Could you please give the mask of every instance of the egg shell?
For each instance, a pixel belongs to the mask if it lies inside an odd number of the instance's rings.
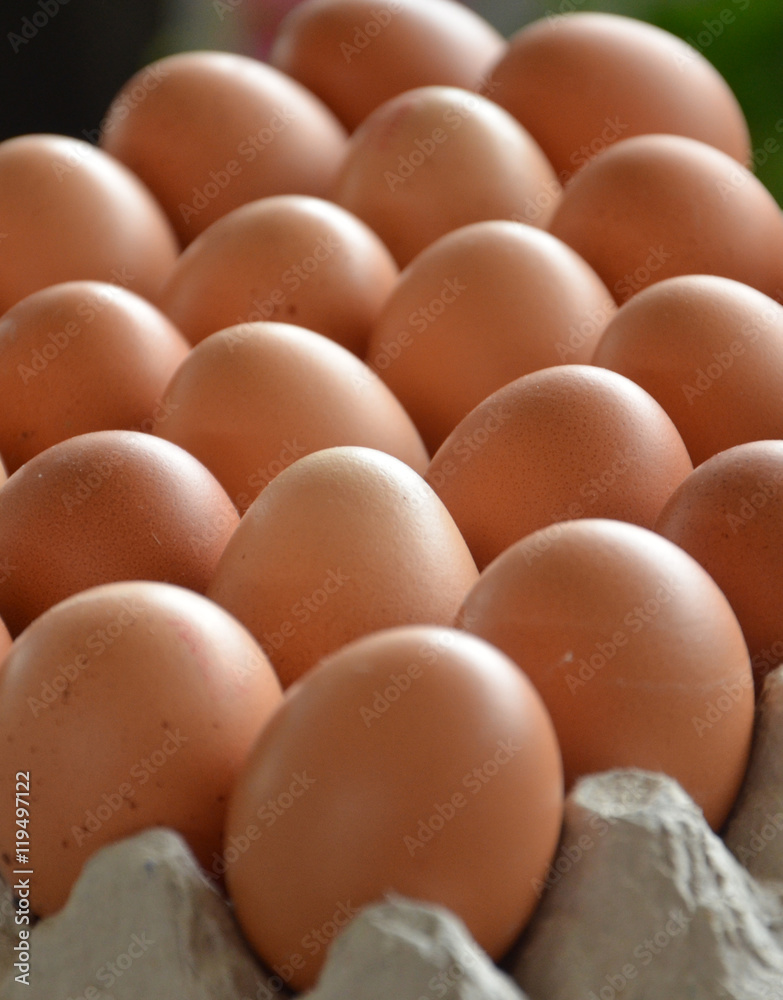
[[[168,56],[138,71],[118,93],[101,125],[100,145],[130,167],[150,187],[166,212],[184,245],[221,217],[244,203],[266,196],[289,193],[326,195],[344,154],[346,132],[325,105],[301,85],[274,68],[248,56],[216,51],[193,51]]]
[[[584,518],[552,525],[515,543],[488,566],[467,597],[457,619],[464,628],[494,644],[514,660],[535,685],[553,719],[562,752],[567,789],[581,776],[626,767],[663,772],[675,778],[695,800],[714,829],[720,829],[737,795],[746,767],[752,738],[754,699],[750,660],[739,623],[722,591],[694,559],[650,530],[618,521]]]
[[[405,92],[377,108],[351,136],[345,158],[332,191],[332,199],[361,218],[377,232],[402,267],[437,238],[461,226],[488,219],[526,220],[545,229],[562,193],[549,162],[533,139],[510,114],[483,96],[454,87],[430,86]]]
[[[740,281],[776,298],[783,296],[783,216],[774,198],[754,175],[726,154],[694,139],[670,135],[643,135],[615,144],[589,162],[568,184],[548,228],[585,258],[609,287],[619,303],[651,284],[682,274],[714,274]]]
[[[158,435],[190,451],[214,474],[242,513],[277,474],[303,456],[322,449],[342,445],[358,445],[386,451],[423,474],[430,459],[418,433],[406,411],[387,387],[355,356],[332,341],[312,331],[283,323],[252,323],[215,333],[195,347],[175,374],[164,395],[172,414],[155,429]]]
[[[411,623],[449,625],[465,595],[478,577],[476,566],[450,514],[422,478],[394,457],[364,447],[330,448],[302,458],[277,476],[248,510],[222,555],[207,593],[250,629],[271,659],[285,688],[327,655],[349,641],[382,628]]]
[[[620,373],[638,383],[658,401],[674,421],[695,466],[725,448],[750,441],[783,437],[783,308],[778,302],[742,283],[714,276],[688,275],[662,281],[640,292],[624,305],[605,330],[595,350],[592,363]]]
[[[434,452],[462,418],[486,397],[517,377],[558,363],[589,363],[603,328],[616,311],[614,300],[597,275],[574,251],[549,234],[531,226],[502,221],[485,221],[455,230],[432,243],[402,272],[373,329],[366,359],[406,407],[421,432],[428,448]]]
[[[492,394],[462,420],[434,456],[425,477],[452,514],[480,570],[510,545],[532,532],[559,521],[585,517],[607,517],[651,527],[668,497],[693,468],[686,449],[671,419],[649,394],[622,375],[585,365],[564,365],[525,375]]]
[[[238,522],[237,511],[214,476],[190,454],[173,444],[136,431],[98,431],[68,439],[41,452],[16,471],[0,489],[0,552],[5,560],[5,571],[0,576],[0,614],[14,637],[49,607],[91,586],[122,580],[146,579],[174,583],[204,593],[226,543]]]
[[[60,282],[87,279],[118,283],[154,302],[178,255],[177,241],[161,207],[141,181],[122,164],[90,143],[64,136],[30,134],[0,142],[0,230],[3,234],[0,276],[0,314],[34,291]]]
[[[23,299],[0,318],[0,449],[12,472],[42,450],[71,436],[104,429],[149,429],[166,417],[167,407],[161,397],[171,376],[189,351],[189,343],[162,313],[141,297],[119,286],[100,282],[69,282],[45,288]]]
[[[597,12],[579,12],[560,17],[550,15],[522,28],[511,37],[508,48],[489,74],[494,85],[492,99],[516,116],[545,151],[561,181],[566,181],[591,158],[612,144],[636,135],[659,133],[683,135],[712,145],[743,164],[750,162],[751,151],[749,131],[741,107],[725,80],[703,54],[685,41],[653,25],[632,18]]]
[[[379,632],[346,646],[324,661],[288,693],[282,706],[260,736],[231,797],[223,851],[227,885],[243,933],[269,965],[289,964],[295,990],[311,986],[323,964],[330,926],[344,926],[359,909],[391,892],[446,906],[462,919],[480,946],[497,959],[510,947],[536,906],[535,881],[544,877],[557,844],[562,818],[562,767],[551,721],[530,682],[502,653],[480,640],[454,630],[411,626]],[[252,833],[280,800],[290,804],[243,852],[233,846]]]
[[[295,7],[281,24],[270,55],[271,62],[315,92],[352,131],[377,106],[406,90],[429,85],[447,85],[469,89],[488,83],[484,79],[486,68],[499,59],[506,46],[503,38],[490,24],[471,10],[451,0],[430,0],[425,4],[411,0],[392,0],[380,5],[373,0],[310,0]]]
[[[181,587],[145,582],[118,582],[91,589],[50,608],[16,640],[0,671],[0,745],[4,747],[0,792],[12,802],[18,770],[28,771],[31,856],[30,907],[40,917],[61,909],[86,860],[101,847],[150,827],[165,826],[179,831],[205,868],[220,849],[228,797],[253,742],[283,697],[270,663],[245,629],[215,604]],[[0,869],[9,884],[14,881],[16,824],[13,810],[5,809],[0,816]]]
[[[363,357],[370,330],[397,277],[398,269],[384,244],[364,223],[340,207],[320,199],[297,196],[283,196],[258,200],[234,211],[213,225],[187,248],[178,261],[163,295],[163,308],[194,345],[210,334],[236,324],[268,320],[293,323],[313,329]]]
[[[740,623],[750,652],[754,673],[759,691],[767,673],[783,661],[783,563],[780,557],[780,540],[783,533],[783,440],[771,440],[741,444],[716,454],[702,464],[680,484],[662,510],[655,524],[655,530],[684,549],[706,569],[727,597]]]

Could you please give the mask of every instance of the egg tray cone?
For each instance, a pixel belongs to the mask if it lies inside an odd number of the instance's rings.
[[[783,1000],[783,666],[770,674],[758,704],[752,757],[742,790],[721,837],[712,832],[695,804],[675,781],[662,775],[632,770],[613,771],[583,779],[568,796],[560,848],[537,888],[542,899],[527,930],[498,969],[474,943],[460,921],[440,907],[394,897],[364,910],[331,942],[325,967],[308,1000],[428,1000],[442,997],[465,1000]],[[283,970],[264,970],[243,939],[228,904],[201,872],[179,834],[156,828],[100,850],[86,866],[63,911],[35,924],[26,943],[19,940],[12,889],[4,885],[0,894],[0,1000],[268,1000],[289,995]]]

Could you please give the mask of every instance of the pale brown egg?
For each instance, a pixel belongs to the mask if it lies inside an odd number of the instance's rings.
[[[723,449],[752,440],[783,438],[783,306],[757,290],[733,280],[714,276],[686,275],[654,284],[626,303],[608,325],[595,350],[593,364],[619,372],[639,384],[659,402],[674,421],[695,466]]]
[[[564,193],[548,228],[588,261],[621,303],[645,287],[673,276],[688,274],[713,274],[737,280],[776,298],[783,298],[783,216],[774,198],[755,176],[726,154],[697,140],[671,135],[645,135],[628,139],[602,152],[574,176]]]
[[[0,487],[0,551],[5,566],[0,572],[0,615],[14,637],[53,604],[90,587],[120,580],[160,580],[204,593],[225,545],[238,522],[237,511],[214,476],[190,454],[173,444],[141,432],[109,430],[80,435],[54,445],[29,460]]]
[[[282,196],[258,200],[227,215],[194,241],[180,257],[164,291],[162,307],[194,345],[210,334],[236,324],[266,320],[298,324],[323,334],[363,357],[370,330],[399,272],[385,245],[364,223],[340,207],[320,199],[297,196]]]
[[[324,450],[302,458],[279,475],[250,507],[224,552],[206,593],[249,627],[272,661],[284,687],[289,686],[325,656],[351,640],[382,628],[411,623],[450,625],[463,598],[478,577],[476,566],[450,514],[422,478],[394,457],[367,448],[343,447]]]
[[[194,51],[168,56],[140,70],[118,93],[101,125],[100,144],[140,176],[159,200],[184,245],[219,218],[246,202],[272,195],[288,193],[326,195],[345,152],[345,130],[321,100],[285,74],[248,56],[216,51]]]
[[[348,151],[332,192],[333,199],[369,224],[384,241],[402,267],[437,238],[463,225],[489,219],[524,220],[546,229],[560,197],[560,186],[541,148],[510,114],[483,96],[453,87],[431,86],[408,91],[378,107],[349,139]]]
[[[458,229],[434,242],[403,270],[373,329],[366,360],[402,402],[420,430],[429,449],[434,452],[462,418],[491,393],[520,376],[558,363],[588,363],[604,327],[617,310],[612,296],[590,266],[562,242],[533,226],[501,221],[486,221]]]
[[[487,68],[499,59],[505,49],[504,39],[489,23],[468,8],[451,0],[388,0],[382,4],[371,0],[309,0],[294,7],[281,25],[269,59],[275,66],[297,79],[325,101],[349,129],[353,129],[376,107],[406,90],[429,85],[446,85],[493,92]]]
[[[750,136],[741,107],[725,80],[703,54],[677,36],[640,20],[608,13],[579,12],[560,17],[553,13],[525,27],[512,36],[507,50],[490,73],[494,100],[513,114],[540,144],[563,182],[609,145],[632,136],[654,133],[680,134],[712,145],[745,165],[751,159]]]
[[[741,444],[718,453],[703,463],[680,484],[660,513],[655,524],[655,530],[681,547],[698,561],[714,579],[728,599],[741,625],[751,656],[754,673],[759,690],[767,673],[783,662],[783,561],[780,557],[780,541],[783,534],[783,441],[778,439]]]
[[[77,281],[51,286],[24,298],[0,318],[0,448],[11,472],[45,448],[74,435],[105,429],[151,430],[170,413],[162,394],[191,345],[159,310],[137,295],[118,286],[100,282]]]
[[[0,314],[22,298],[42,288],[64,281],[88,279],[117,283],[155,302],[179,252],[175,236],[162,210],[144,184],[121,163],[87,142],[60,135],[34,135],[19,136],[0,143],[0,231],[3,235],[0,274]]]
[[[553,719],[563,757],[567,789],[581,776],[621,767],[659,771],[676,778],[697,803],[714,829],[720,829],[737,795],[746,768],[753,732],[754,702],[751,663],[739,623],[726,598],[703,567],[679,548],[647,529],[613,520],[584,519],[550,525],[512,545],[485,569],[463,605],[458,620],[462,627],[496,645],[516,662],[535,685]]]
[[[268,964],[284,970],[287,984],[298,991],[314,984],[332,938],[365,906],[393,893],[446,906],[462,919],[480,947],[497,960],[508,950],[537,906],[536,883],[544,878],[556,848],[562,821],[562,764],[551,721],[529,680],[506,656],[478,638],[450,629],[410,626],[375,633],[348,645],[326,659],[291,690],[257,742],[230,798],[222,865],[240,926],[251,944]]]
[[[279,472],[309,453],[341,445],[358,445],[390,453],[423,475],[430,459],[417,430],[399,401],[377,376],[354,355],[327,338],[295,325],[259,322],[218,331],[196,346],[177,370],[164,394],[169,415],[155,428],[155,434],[181,446],[200,460],[215,476],[242,513]]]
[[[650,527],[673,491],[693,469],[686,448],[671,419],[650,395],[627,378],[606,370],[585,365],[563,365],[523,376],[492,394],[462,420],[434,456],[425,477],[454,517],[480,570],[510,545],[533,531],[559,521],[588,517],[612,518]]]
[[[147,581],[105,584],[70,598],[45,612],[16,640],[0,671],[0,742],[4,749],[0,777],[0,793],[11,803],[20,789],[18,771],[24,771],[30,835],[29,864],[18,864],[15,811],[0,810],[0,869],[10,883],[16,868],[34,867],[28,900],[32,911],[42,918],[62,908],[85,862],[101,847],[154,826],[177,829],[205,869],[220,849],[228,798],[252,744],[283,698],[271,665],[245,628],[209,600],[182,588]]]

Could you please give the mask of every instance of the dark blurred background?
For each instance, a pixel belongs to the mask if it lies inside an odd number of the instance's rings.
[[[28,0],[0,0],[0,139],[26,132],[56,132],[83,137],[93,134],[114,94],[134,71],[160,55],[195,48],[219,48],[264,55],[280,19],[296,0]],[[776,125],[783,117],[783,3],[779,0],[509,0],[473,0],[470,5],[508,35],[537,17],[577,10],[601,10],[644,18],[685,38],[718,68],[735,91],[751,126],[757,174],[783,205],[783,142]]]

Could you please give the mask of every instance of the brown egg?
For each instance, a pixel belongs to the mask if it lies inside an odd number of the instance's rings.
[[[213,225],[182,254],[164,292],[163,308],[194,345],[212,333],[238,323],[272,320],[298,324],[322,333],[363,357],[370,330],[399,273],[394,261],[380,239],[360,220],[331,202],[299,196],[282,196],[260,200],[242,207]]]
[[[697,140],[670,135],[645,135],[624,140],[599,155],[580,171],[568,185],[549,227],[551,232],[569,244],[591,264],[621,303],[646,286],[682,274],[713,274],[735,279],[776,298],[783,296],[783,217],[777,203],[761,182],[729,156]]]
[[[723,277],[687,275],[662,281],[642,291],[622,307],[609,324],[596,349],[592,363],[619,372],[639,384],[661,404],[677,426],[695,466],[723,449],[748,441],[783,437],[783,306],[755,289]]]
[[[139,175],[159,199],[184,245],[222,216],[246,202],[271,195],[293,193],[321,196],[327,194],[345,151],[345,131],[327,107],[304,87],[274,68],[249,57],[225,52],[195,51],[168,56],[137,72],[119,92],[101,125],[100,144]]]
[[[70,438],[36,455],[14,473],[0,489],[0,548],[6,567],[0,574],[0,614],[14,637],[53,604],[98,584],[134,579],[161,580],[204,593],[226,543],[238,522],[238,514],[220,485],[202,464],[181,448],[147,434],[130,431],[101,431]]]
[[[483,79],[488,67],[499,59],[505,49],[504,39],[488,22],[454,0],[430,0],[425,4],[411,0],[389,0],[380,4],[372,0],[310,0],[295,7],[281,24],[270,58],[272,63],[314,91],[338,116],[349,129],[353,129],[376,107],[406,90],[429,85],[447,85],[469,89],[483,85],[491,92],[489,79]]]
[[[348,151],[332,192],[334,200],[368,223],[384,241],[401,267],[440,236],[467,224],[488,219],[526,220],[545,229],[560,198],[560,187],[550,165],[536,143],[511,115],[483,96],[453,87],[429,86],[406,92],[376,108],[349,140]]]
[[[155,433],[189,451],[213,473],[242,513],[278,473],[306,454],[339,445],[357,445],[387,451],[423,475],[430,459],[413,422],[393,394],[357,357],[327,338],[297,326],[278,323],[253,323],[216,332],[194,348],[177,371],[164,393],[170,415],[156,427]]]
[[[108,283],[80,281],[50,286],[23,299],[0,318],[0,449],[12,472],[42,450],[71,436],[104,429],[135,429],[150,430],[168,416],[169,408],[162,396],[171,377],[191,346],[163,314],[138,295]]]
[[[609,145],[636,135],[663,133],[687,136],[716,147],[743,164],[750,161],[751,151],[748,127],[741,108],[730,87],[704,55],[675,35],[639,20],[606,13],[582,12],[563,17],[547,16],[521,29],[511,39],[507,50],[489,75],[494,84],[493,99],[516,116],[541,146],[563,182]]]
[[[85,141],[57,135],[23,135],[0,143],[0,231],[3,235],[0,275],[0,314],[26,296],[52,284],[71,280],[90,279],[116,283],[154,301],[175,262],[178,250],[175,236],[162,210],[145,186],[123,165]]]
[[[728,599],[741,625],[751,656],[754,674],[759,688],[766,674],[783,661],[783,562],[780,557],[780,540],[783,533],[783,440],[769,440],[742,444],[718,453],[702,464],[680,484],[660,513],[654,529],[681,547],[698,561],[714,579]]]
[[[474,561],[450,514],[422,478],[395,458],[374,450],[353,447],[330,448],[302,458],[279,475],[250,507],[223,554],[206,593],[244,623],[264,648],[286,688],[324,656],[356,638],[385,627],[412,623],[448,625],[478,575]]]
[[[432,459],[426,478],[453,516],[480,570],[514,542],[536,530],[559,521],[587,517],[613,518],[651,527],[668,497],[692,469],[687,450],[670,418],[649,394],[626,378],[606,370],[583,365],[564,365],[523,376],[492,394],[461,421]]]
[[[742,632],[730,605],[710,576],[687,554],[645,528],[612,520],[586,519],[553,524],[515,543],[486,568],[460,610],[459,624],[503,650],[526,672],[550,712],[562,751],[567,789],[580,776],[616,768],[631,767],[663,772],[677,779],[702,809],[713,829],[720,829],[738,793],[750,751],[754,712],[752,670]]]
[[[430,450],[434,451],[463,417],[491,393],[519,376],[560,363],[588,363],[606,323],[617,310],[611,295],[592,269],[564,243],[532,226],[502,221],[486,221],[458,229],[434,242],[405,269],[384,307],[371,335],[366,361],[395,393],[412,416]]]
[[[14,811],[0,811],[1,868],[6,880],[15,881],[14,868],[33,867],[29,900],[33,913],[44,917],[62,908],[85,862],[101,847],[151,827],[168,826],[180,832],[205,868],[220,847],[228,798],[253,742],[283,698],[270,663],[244,628],[210,601],[182,588],[147,581],[114,583],[94,588],[50,608],[17,639],[0,672],[0,741],[5,749],[0,775],[0,794],[12,802],[22,768],[31,829],[29,865],[17,863]]]
[[[12,640],[7,628],[4,623],[0,619],[0,664],[12,646]],[[4,575],[7,570],[6,565],[0,564],[0,575]]]
[[[331,939],[360,909],[390,892],[446,906],[462,919],[480,946],[496,959],[505,953],[526,923],[536,904],[535,882],[544,876],[558,842],[562,816],[562,767],[552,724],[533,686],[512,662],[488,643],[450,629],[410,626],[376,633],[348,645],[324,661],[288,693],[281,708],[261,734],[231,795],[222,863],[238,920],[251,945],[296,991],[313,985]]]

